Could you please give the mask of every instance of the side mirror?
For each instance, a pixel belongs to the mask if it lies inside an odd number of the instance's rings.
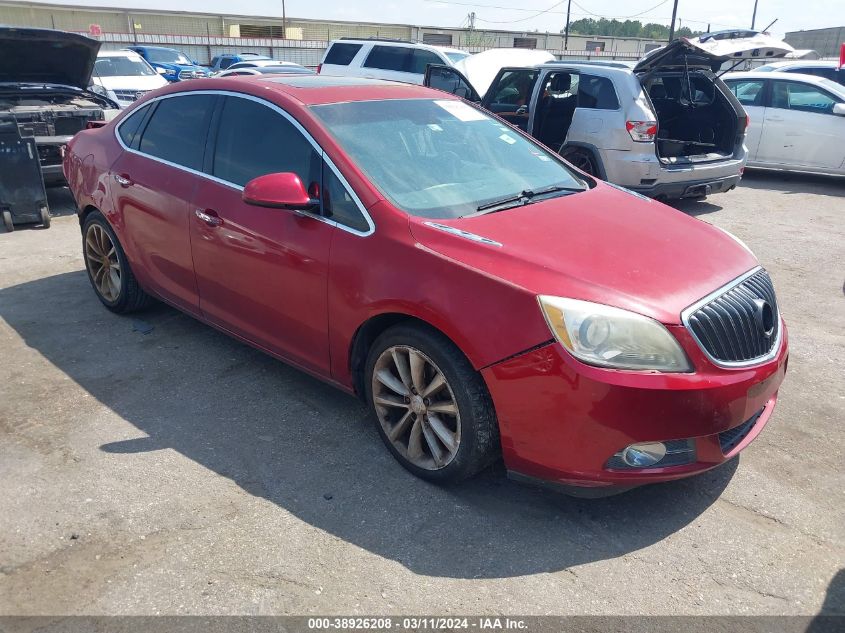
[[[835,103],[832,111],[834,115],[845,116],[845,103]]]
[[[311,198],[299,176],[291,172],[273,173],[257,177],[247,183],[243,191],[242,198],[245,203],[255,206],[296,210],[310,210],[319,205],[319,201]]]

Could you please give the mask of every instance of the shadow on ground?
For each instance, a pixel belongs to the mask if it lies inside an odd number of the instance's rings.
[[[99,401],[133,425],[146,437],[125,440],[124,429],[115,429],[115,441],[96,448],[130,461],[134,453],[171,449],[233,482],[249,493],[268,500],[321,530],[424,575],[466,578],[492,578],[551,572],[589,562],[621,556],[659,542],[693,521],[720,496],[736,469],[736,461],[694,479],[638,489],[620,496],[599,500],[578,500],[509,483],[499,468],[455,487],[441,488],[423,482],[403,471],[382,445],[363,406],[356,400],[165,306],[158,306],[134,319],[109,314],[94,297],[82,270],[50,277],[0,290],[0,315],[25,341]]]
[[[775,171],[747,169],[743,176],[739,186],[743,188],[759,189],[770,191],[778,191],[789,194],[799,194],[812,193],[818,195],[822,195],[838,197],[845,197],[845,178],[841,177],[805,174]]]

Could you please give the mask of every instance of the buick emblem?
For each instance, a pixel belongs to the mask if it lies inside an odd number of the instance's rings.
[[[773,335],[775,327],[775,315],[772,306],[766,301],[762,299],[755,299],[754,302],[755,307],[754,314],[755,321],[762,331],[765,337],[769,338]]]

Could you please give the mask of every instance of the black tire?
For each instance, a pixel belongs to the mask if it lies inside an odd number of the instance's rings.
[[[6,232],[14,232],[14,225],[12,221],[11,212],[5,209],[2,213],[3,221]]]
[[[593,153],[588,149],[574,147],[576,148],[561,148],[560,153],[561,157],[578,169],[587,174],[596,178],[600,178],[598,166]]]
[[[152,298],[141,288],[136,279],[120,243],[113,230],[103,215],[98,211],[93,211],[86,216],[82,229],[82,237],[83,255],[89,280],[98,298],[104,306],[113,312],[120,314],[130,313],[144,309],[152,302]],[[120,287],[116,298],[110,299],[103,295],[94,281],[90,263],[86,251],[86,239],[92,226],[98,225],[107,233],[114,247],[115,253],[120,265]]]
[[[40,212],[41,224],[45,229],[50,228],[51,222],[51,218],[49,212],[48,206],[42,206]]]
[[[371,409],[376,428],[384,443],[400,464],[416,476],[437,483],[453,483],[475,475],[500,457],[500,445],[498,424],[490,395],[482,378],[459,349],[446,337],[432,328],[416,324],[399,324],[383,332],[372,345],[367,360],[364,379],[367,401]],[[373,376],[375,365],[382,353],[395,346],[410,346],[421,352],[437,365],[448,383],[460,414],[460,438],[457,450],[447,465],[435,471],[417,466],[402,454],[388,437],[379,419],[379,414],[373,402]]]

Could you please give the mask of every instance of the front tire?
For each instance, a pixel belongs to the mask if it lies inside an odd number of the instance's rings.
[[[400,464],[412,473],[426,480],[442,483],[456,482],[476,474],[497,458],[500,453],[498,427],[491,399],[483,380],[456,346],[443,335],[427,327],[400,324],[385,331],[373,344],[366,365],[365,382],[368,401],[374,413],[377,430],[385,444]]]
[[[86,217],[82,230],[83,253],[89,280],[99,300],[111,311],[120,314],[129,313],[143,309],[151,302],[151,298],[142,290],[135,277],[117,237],[103,215],[98,211],[93,211]]]

